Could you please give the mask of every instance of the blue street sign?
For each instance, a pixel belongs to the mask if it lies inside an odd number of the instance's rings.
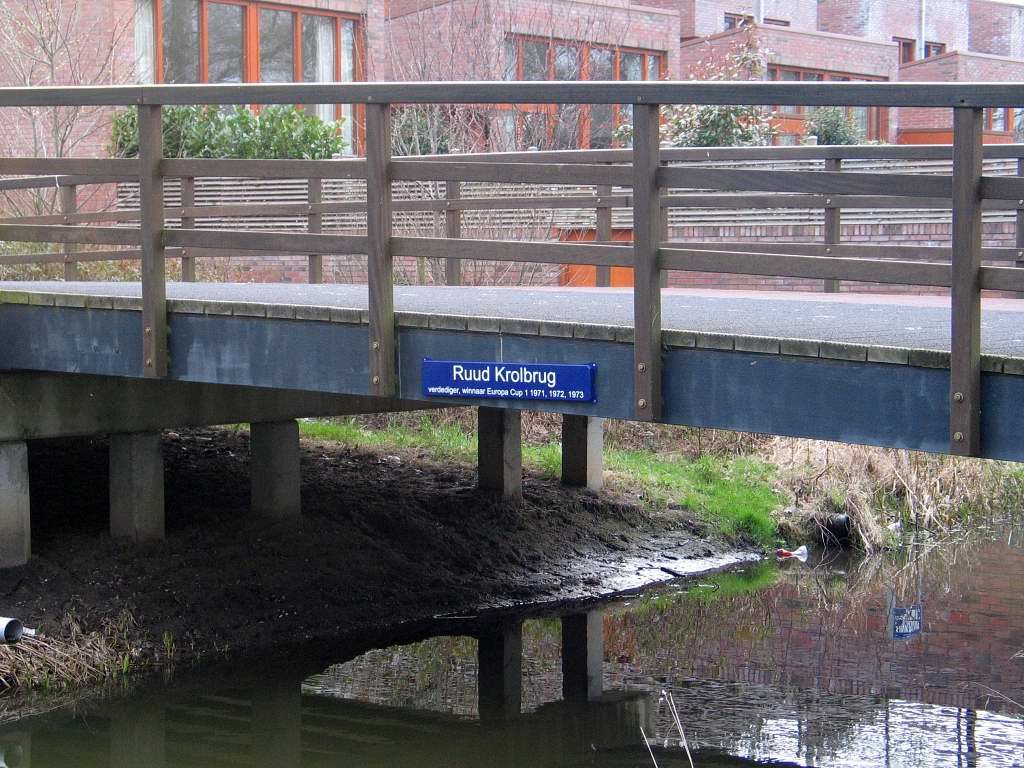
[[[460,361],[438,361],[424,358],[422,365],[422,392],[428,397],[471,398],[518,400],[551,400],[587,403],[596,402],[595,374],[597,364],[548,364]]]
[[[923,613],[921,605],[912,605],[905,607],[893,607],[892,612],[892,635],[894,639],[905,639],[921,634]]]

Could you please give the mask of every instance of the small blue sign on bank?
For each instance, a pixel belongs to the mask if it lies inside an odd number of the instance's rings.
[[[537,400],[591,403],[596,401],[595,375],[597,364],[559,364],[462,361],[441,361],[424,358],[422,364],[421,378],[423,394],[428,397],[475,398],[514,400]]]
[[[921,633],[922,628],[923,612],[921,604],[902,607],[894,607],[892,611],[892,634],[894,639],[907,639]]]

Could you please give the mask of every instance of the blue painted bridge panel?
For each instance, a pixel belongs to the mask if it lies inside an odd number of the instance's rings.
[[[947,449],[948,371],[895,365],[823,360],[709,350],[677,349],[664,355],[664,422],[942,452]],[[332,323],[181,314],[170,316],[171,377],[179,380],[351,394],[368,394],[368,336],[366,327]],[[488,405],[629,419],[634,401],[631,346],[623,343],[462,332],[406,329],[399,336],[400,397],[422,400],[420,373],[423,358],[534,363],[597,363],[596,381],[597,399],[595,403],[488,401]],[[125,376],[139,376],[141,336],[138,312],[4,305],[0,306],[0,352],[3,368]],[[983,375],[983,455],[1024,462],[1024,376]]]

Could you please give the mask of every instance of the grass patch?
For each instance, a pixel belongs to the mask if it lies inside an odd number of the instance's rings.
[[[645,500],[657,509],[680,506],[695,512],[728,537],[744,535],[764,546],[772,546],[778,537],[774,514],[781,501],[771,485],[774,469],[769,463],[750,457],[705,456],[695,459],[680,455],[668,455],[636,450],[605,449],[605,468],[620,485],[638,489]],[[369,449],[420,449],[439,461],[475,462],[477,441],[475,435],[467,434],[458,424],[439,424],[425,414],[416,428],[404,423],[391,423],[379,428],[370,428],[351,418],[332,420],[306,420],[299,423],[303,436]],[[523,465],[539,471],[549,478],[557,478],[561,471],[561,448],[557,441],[523,445]]]

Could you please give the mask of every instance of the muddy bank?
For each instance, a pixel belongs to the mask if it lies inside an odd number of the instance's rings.
[[[473,467],[435,463],[413,452],[381,454],[307,441],[303,442],[303,518],[275,523],[251,518],[249,511],[248,440],[246,434],[210,430],[168,435],[165,439],[167,540],[139,545],[111,539],[107,533],[107,452],[104,440],[41,443],[31,449],[34,557],[27,567],[0,572],[0,613],[17,616],[56,639],[70,632],[103,632],[115,625],[120,635],[115,653],[125,655],[136,670],[171,657],[181,663],[207,656],[254,654],[303,642],[321,643],[341,635],[374,631],[404,621],[533,601],[592,597],[706,567],[720,566],[733,552],[751,547],[717,538],[685,510],[649,511],[623,491],[595,495],[528,474],[522,503],[511,504],[476,490]],[[7,648],[6,666],[18,665]]]

